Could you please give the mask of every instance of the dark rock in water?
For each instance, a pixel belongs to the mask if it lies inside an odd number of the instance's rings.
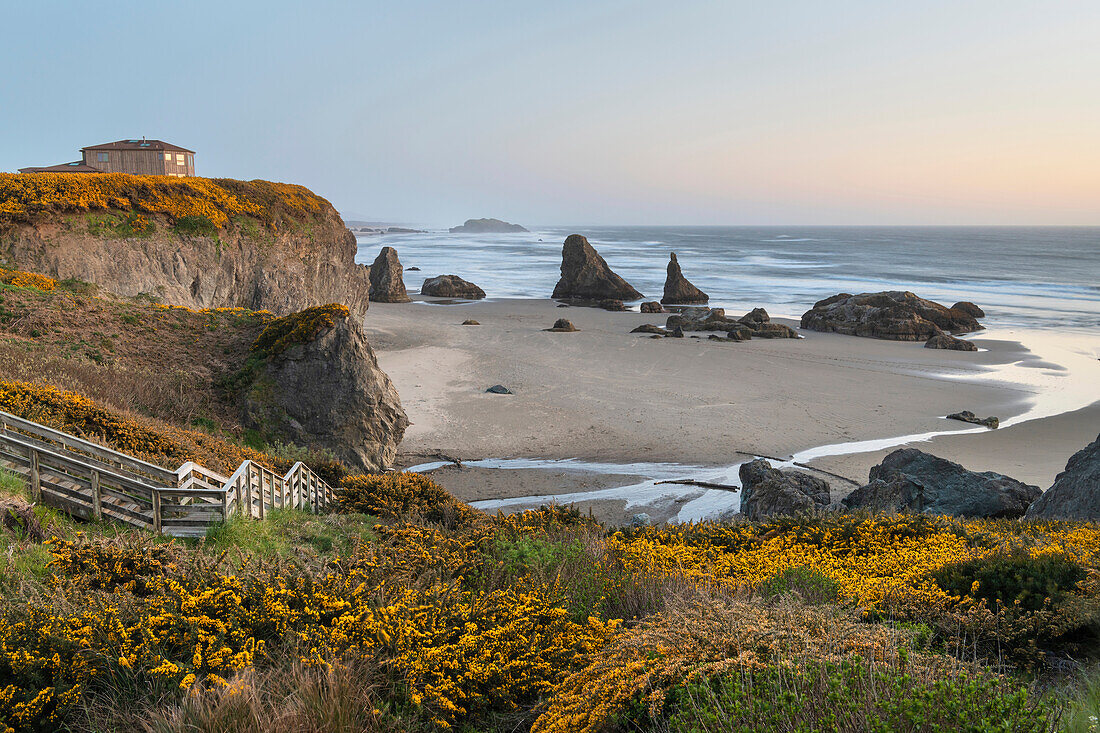
[[[740,319],[729,319],[722,308],[683,308],[680,313],[669,316],[666,322],[666,328],[680,327],[686,331],[734,331],[747,332],[747,337],[774,338],[798,338],[798,333],[788,326],[772,323],[763,309],[756,309]]]
[[[686,279],[683,275],[675,253],[670,253],[670,261],[667,267],[667,272],[661,304],[701,304],[709,301],[709,296],[700,290]]]
[[[481,324],[477,321],[473,319],[467,319],[460,325],[469,326],[480,326]]]
[[[558,319],[551,328],[544,330],[552,332],[575,332],[579,330],[568,319]]]
[[[423,233],[427,231],[410,228],[393,226],[386,229],[386,234],[400,234]]]
[[[775,515],[790,515],[824,508],[830,504],[830,488],[828,482],[804,472],[791,470],[783,471],[776,469],[765,459],[757,459],[741,465],[739,472],[742,487],[741,496],[741,511],[751,522]]]
[[[676,327],[671,329],[668,335],[673,338],[684,338],[684,332],[681,327]]]
[[[396,303],[410,302],[403,280],[403,269],[399,261],[397,253],[393,247],[383,247],[370,268],[370,276],[369,300],[377,302]]]
[[[624,301],[640,300],[643,296],[623,279],[612,271],[604,260],[588,242],[586,238],[576,233],[566,238],[562,250],[561,278],[554,289],[552,298],[560,298],[598,301],[608,299],[616,299]]]
[[[668,330],[652,324],[643,324],[633,329],[630,333],[642,333],[655,334],[663,336],[668,334]]]
[[[464,224],[449,229],[449,233],[522,233],[530,231],[522,226],[505,222],[501,220],[493,218],[484,218],[480,219],[467,219]]]
[[[296,445],[314,446],[332,451],[339,459],[364,470],[375,472],[391,466],[396,457],[397,447],[409,423],[394,385],[380,367],[365,335],[353,317],[335,317],[335,325],[321,328],[316,337],[306,342],[292,344],[281,351],[266,355],[256,369],[254,379],[244,392],[242,418],[246,426]],[[307,317],[315,308],[274,321],[269,327],[276,326],[283,320]]]
[[[976,352],[979,348],[973,343],[945,333],[941,333],[933,336],[924,343],[925,348],[955,350]]]
[[[663,307],[658,301],[649,301],[641,303],[640,312],[645,313],[661,313],[665,312]]]
[[[406,268],[406,271],[420,271],[419,267],[414,266],[412,267]]]
[[[764,308],[757,307],[737,320],[741,323],[750,325],[770,323],[770,316]]]
[[[912,448],[895,450],[869,472],[870,483],[853,491],[842,503],[850,509],[862,509],[874,511],[938,514],[966,517],[1018,518],[1040,494],[1040,489],[995,472],[972,472],[958,464]]]
[[[954,304],[951,308],[953,310],[959,311],[976,319],[985,317],[984,310],[972,302],[962,301]]]
[[[983,328],[971,315],[919,297],[909,291],[887,291],[854,295],[842,293],[818,302],[801,317],[801,328],[812,330],[903,341],[925,341],[942,333],[956,334],[977,331]]]
[[[628,310],[627,309],[622,301],[617,299],[605,299],[598,302],[597,306],[605,310],[619,312]]]
[[[497,384],[487,388],[486,393],[499,394],[514,394],[510,390],[502,385]]]
[[[991,429],[995,429],[999,427],[999,418],[992,416],[984,418],[978,418],[972,411],[962,411],[957,413],[953,413],[946,416],[949,419],[957,420],[969,423],[986,426]]]
[[[478,286],[455,275],[442,275],[425,280],[421,288],[421,294],[436,297],[469,299],[473,300],[482,299],[486,296],[485,292]]]
[[[1057,476],[1052,486],[1028,508],[1027,519],[1066,519],[1100,521],[1100,435],[1096,440],[1072,456],[1067,463],[1064,471]]]

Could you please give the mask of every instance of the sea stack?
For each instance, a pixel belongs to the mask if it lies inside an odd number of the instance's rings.
[[[709,296],[695,286],[684,277],[674,252],[670,256],[670,260],[668,265],[663,297],[661,301],[662,305],[692,305],[703,304],[709,302]]]
[[[371,266],[369,278],[370,282],[369,299],[376,302],[399,303],[410,302],[403,280],[403,269],[395,249],[388,246],[383,248]]]
[[[605,261],[589,243],[585,237],[578,234],[574,234],[567,237],[564,243],[562,253],[561,276],[551,296],[556,299],[571,299],[597,301],[612,299],[624,301],[640,300],[643,296],[621,277],[612,271]]]

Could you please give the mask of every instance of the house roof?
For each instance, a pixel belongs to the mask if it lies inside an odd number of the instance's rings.
[[[18,173],[62,172],[73,173],[102,173],[103,171],[94,167],[86,165],[81,160],[68,163],[49,166],[20,168]]]
[[[85,151],[114,150],[148,150],[169,151],[189,153],[194,153],[194,151],[159,140],[135,139],[128,139],[85,147],[80,150]]]

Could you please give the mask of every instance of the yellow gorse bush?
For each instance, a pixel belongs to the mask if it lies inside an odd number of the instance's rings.
[[[0,282],[17,287],[34,288],[44,291],[52,291],[56,286],[56,280],[40,274],[0,268]]]
[[[244,460],[252,460],[273,470],[275,466],[270,457],[258,451],[233,444],[203,432],[167,426],[154,426],[109,410],[82,395],[41,384],[0,380],[0,409],[22,418],[102,442],[108,446],[173,470],[188,460],[196,461],[214,470],[233,472]]]
[[[143,215],[165,215],[175,220],[194,216],[208,218],[217,228],[224,228],[234,216],[252,217],[275,229],[294,222],[310,219],[333,211],[330,203],[302,186],[264,181],[244,181],[193,177],[139,176],[117,173],[91,175],[64,173],[34,173],[30,174],[0,174],[0,221],[26,221],[45,213],[78,213],[100,211],[134,212]],[[139,224],[143,230],[148,221],[141,216]]]

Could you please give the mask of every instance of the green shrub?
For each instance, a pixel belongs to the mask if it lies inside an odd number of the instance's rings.
[[[846,733],[910,733],[944,731],[980,733],[1010,731],[1039,733],[1052,730],[1054,712],[1045,704],[1032,699],[1027,690],[997,677],[952,676],[942,679],[917,679],[902,670],[869,666],[857,657],[841,664],[812,662],[800,667],[770,667],[756,671],[748,669],[730,675],[694,681],[671,692],[666,727],[672,733],[729,733],[751,731],[762,733],[815,732]]]
[[[173,228],[179,234],[195,236],[214,236],[218,230],[214,222],[206,216],[198,215],[184,216],[176,220]]]
[[[808,603],[835,603],[839,596],[839,583],[816,569],[806,566],[787,568],[761,583],[757,589],[758,593],[766,597],[775,597],[794,593]]]
[[[1033,556],[1025,550],[1017,548],[1009,552],[998,552],[987,557],[946,565],[932,574],[936,582],[943,590],[958,596],[968,596],[987,601],[992,607],[998,600],[1006,606],[1017,605],[1024,610],[1037,611],[1043,608],[1047,598],[1055,608],[1070,594],[1074,593],[1078,583],[1086,578],[1086,570],[1071,557],[1057,552]]]

